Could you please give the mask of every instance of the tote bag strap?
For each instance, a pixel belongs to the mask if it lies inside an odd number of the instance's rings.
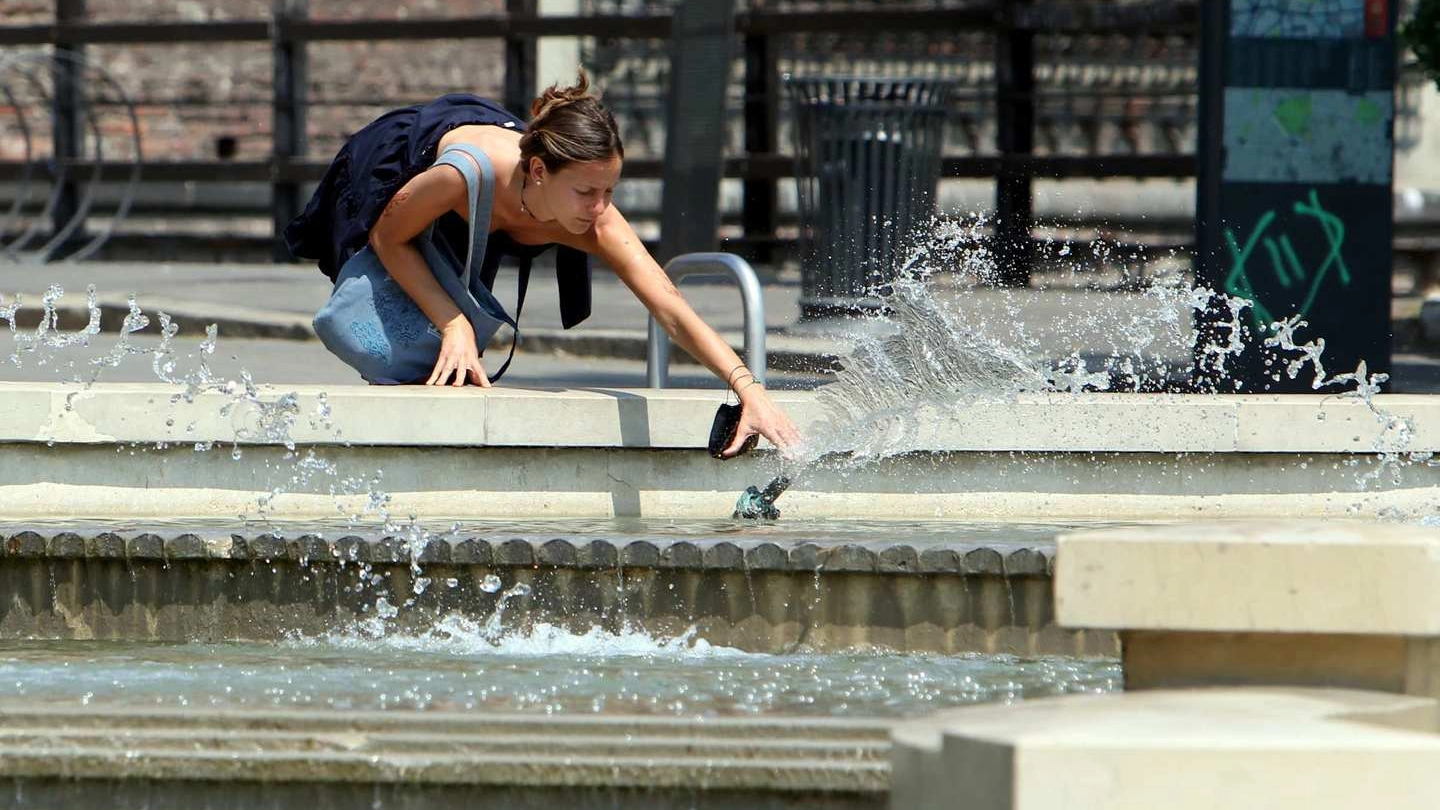
[[[470,244],[462,277],[465,289],[471,289],[474,261],[485,262],[490,220],[494,202],[494,176],[493,167],[487,155],[481,150],[468,144],[454,144],[446,149],[436,160],[436,165],[444,164],[456,167],[465,178],[469,195],[470,229]],[[518,344],[518,323],[527,293],[531,263],[528,257],[520,260],[516,308],[512,324],[516,331],[509,354],[501,366],[489,379],[493,383],[505,373],[512,361]],[[477,230],[477,224],[481,221],[485,225]]]
[[[448,165],[460,170],[466,182],[469,206],[469,245],[461,281],[466,289],[470,288],[474,263],[477,259],[483,262],[485,257],[494,198],[494,174],[492,165],[487,155],[481,150],[468,144],[452,144],[437,159],[434,165]]]
[[[490,379],[492,383],[498,380],[506,371],[513,360],[519,338],[518,323],[526,296],[531,269],[531,258],[522,256],[519,260],[517,304],[514,318],[516,326],[515,336],[506,360]]]

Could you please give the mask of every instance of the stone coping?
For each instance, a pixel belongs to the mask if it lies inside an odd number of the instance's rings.
[[[944,419],[916,418],[914,446],[933,451],[1272,453],[1374,453],[1385,434],[1384,420],[1366,403],[1354,397],[1291,395],[1029,394],[1000,400],[977,400],[948,408]],[[725,398],[721,391],[625,389],[468,389],[350,386],[260,387],[261,401],[272,402],[288,393],[297,395],[289,437],[300,444],[697,449],[704,447],[715,407]],[[0,444],[45,442],[81,444],[231,442],[280,444],[263,436],[267,413],[253,402],[224,407],[234,399],[220,392],[203,393],[186,403],[178,387],[165,384],[65,384],[0,382]],[[1414,435],[1399,449],[1409,452],[1440,452],[1440,396],[1389,395],[1376,397],[1372,405],[1382,413],[1410,420]],[[815,392],[774,392],[802,428],[826,418]],[[322,392],[329,407],[328,417],[318,408]]]
[[[1364,520],[1205,522],[1144,526],[1064,533],[1057,538],[1056,617],[1062,626],[1091,629],[1350,634],[1440,636],[1440,528]]]
[[[17,778],[200,780],[227,782],[332,782],[482,785],[690,788],[700,790],[758,790],[784,793],[881,792],[889,786],[888,723],[817,718],[682,718],[627,716],[549,717],[534,715],[406,711],[368,712],[119,708],[32,706],[7,702],[0,707],[0,777]]]
[[[1361,691],[1330,689],[1240,688],[1178,691],[1129,692],[1102,696],[1072,696],[1022,702],[1013,706],[981,706],[952,710],[897,725],[894,737],[892,807],[925,810],[955,807],[955,795],[966,795],[965,807],[977,810],[1104,808],[1111,810],[1211,810],[1215,808],[1301,808],[1327,810],[1362,807],[1431,809],[1440,781],[1435,763],[1440,754],[1434,700]]]
[[[1047,577],[1053,569],[1053,547],[1047,544],[991,545],[972,543],[837,543],[645,536],[460,536],[428,539],[417,551],[403,535],[340,531],[283,535],[271,533],[240,534],[221,530],[171,531],[112,531],[13,526],[0,528],[0,558],[38,558],[175,562],[220,560],[322,564],[341,561],[376,564],[418,564],[593,569],[634,568],[906,575],[1023,576]]]

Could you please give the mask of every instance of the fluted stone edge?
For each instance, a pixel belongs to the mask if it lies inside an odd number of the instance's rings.
[[[1053,572],[1054,544],[988,545],[969,543],[846,543],[640,536],[477,536],[468,534],[413,538],[380,532],[279,533],[264,531],[242,533],[220,530],[150,531],[81,530],[57,527],[16,526],[0,528],[0,557],[96,560],[287,562],[306,565],[332,563],[475,565],[499,567],[541,567],[587,569],[640,568],[908,575],[1048,576]]]

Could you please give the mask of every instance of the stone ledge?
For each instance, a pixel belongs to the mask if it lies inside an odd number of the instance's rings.
[[[82,711],[30,707],[0,703],[0,777],[17,778],[208,780],[223,782],[357,781],[367,783],[619,787],[690,787],[705,790],[761,790],[785,794],[842,791],[877,793],[888,788],[888,723],[861,720],[708,718],[700,720],[619,716],[577,718],[430,712],[209,711],[200,709],[179,712],[87,707]]]
[[[1248,688],[1062,697],[1022,702],[1014,706],[983,706],[953,710],[895,726],[891,807],[921,810],[951,808],[962,791],[970,810],[1065,808],[1105,808],[1109,810],[1212,810],[1216,808],[1297,808],[1338,810],[1361,807],[1430,810],[1440,789],[1440,737],[1436,733],[1434,700],[1358,691]]]
[[[612,569],[618,566],[689,570],[715,570],[904,575],[1047,576],[1054,549],[1049,544],[981,546],[971,543],[928,542],[922,545],[887,542],[818,544],[811,541],[788,543],[742,538],[634,536],[475,536],[467,534],[429,539],[416,548],[404,536],[349,530],[282,535],[269,532],[239,533],[217,529],[122,531],[0,525],[0,558],[24,558],[169,561],[221,560],[315,564],[346,562],[381,564],[409,563],[530,568]]]
[[[1092,629],[1261,633],[1342,634],[1440,636],[1440,528],[1369,521],[1299,521],[1213,522],[1144,526],[1060,534],[1057,541],[1058,559],[1055,587],[1057,619],[1062,626]]]
[[[1297,395],[1201,396],[1137,394],[1029,395],[957,405],[944,420],[920,420],[915,446],[933,452],[1374,453],[1384,427],[1366,404],[1356,399]],[[288,393],[296,395],[289,438],[300,444],[698,449],[704,446],[715,407],[724,397],[719,391],[458,389],[412,387],[298,386],[285,388],[261,387],[260,400],[272,403]],[[211,391],[185,402],[178,387],[161,384],[103,384],[92,386],[0,382],[0,443],[116,444],[281,443],[263,433],[266,416],[255,402],[241,402],[221,416],[231,397]],[[1377,408],[1412,422],[1415,436],[1401,449],[1407,452],[1440,452],[1440,401],[1433,397],[1392,395],[1375,398]],[[803,429],[824,417],[814,392],[775,392]],[[330,415],[322,417],[319,405],[323,393]],[[422,408],[428,419],[412,418]]]

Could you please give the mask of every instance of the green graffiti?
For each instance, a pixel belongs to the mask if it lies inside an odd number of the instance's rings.
[[[1225,228],[1224,236],[1231,258],[1231,267],[1223,286],[1227,293],[1250,300],[1252,318],[1257,329],[1267,330],[1277,319],[1257,294],[1251,279],[1251,260],[1258,246],[1262,247],[1269,261],[1269,270],[1281,288],[1291,289],[1301,285],[1305,293],[1303,300],[1295,314],[1303,318],[1309,313],[1325,280],[1333,273],[1342,286],[1350,286],[1352,277],[1342,255],[1345,238],[1345,225],[1339,217],[1329,212],[1320,204],[1317,192],[1312,189],[1305,200],[1294,202],[1291,210],[1298,216],[1313,220],[1325,238],[1327,249],[1319,266],[1310,271],[1300,260],[1287,233],[1273,237],[1266,234],[1278,215],[1273,211],[1267,211],[1259,219],[1242,247],[1232,229]]]

